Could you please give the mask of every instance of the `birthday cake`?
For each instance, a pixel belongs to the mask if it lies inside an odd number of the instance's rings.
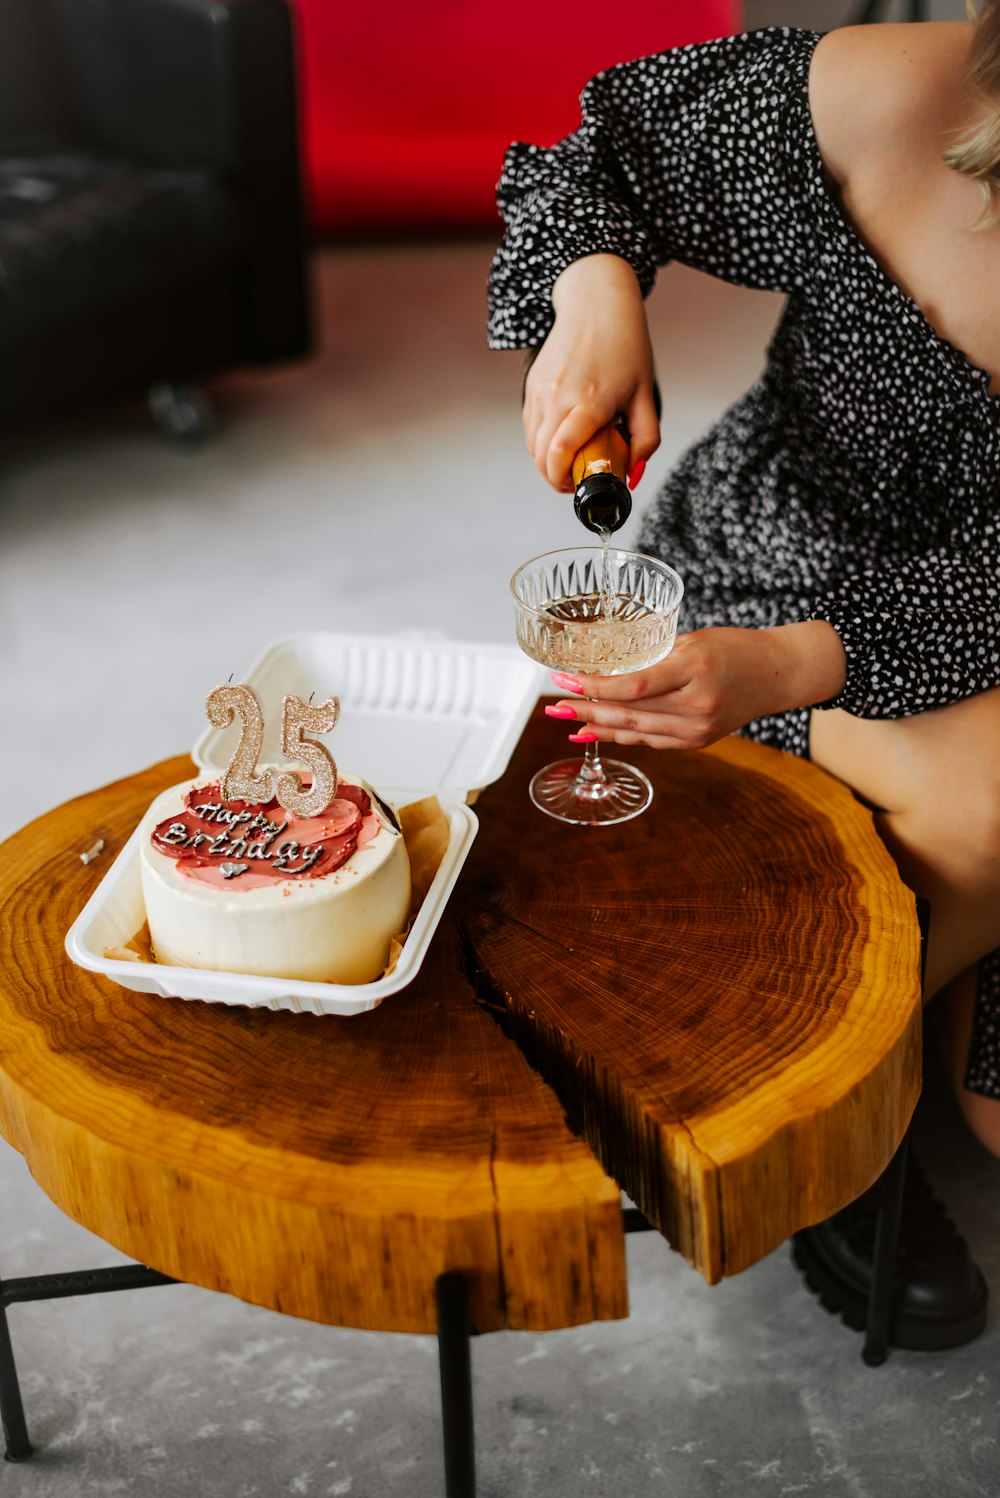
[[[154,802],[142,823],[140,876],[155,959],[163,964],[345,984],[365,983],[379,977],[386,968],[392,938],[406,927],[410,901],[410,869],[405,844],[393,812],[366,783],[351,774],[334,779],[332,799],[319,810],[303,816],[287,810],[275,795],[263,802],[224,796],[217,775],[165,793]]]

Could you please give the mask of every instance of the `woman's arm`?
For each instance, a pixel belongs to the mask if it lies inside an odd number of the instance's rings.
[[[625,259],[601,253],[574,262],[556,279],[552,297],[556,320],[527,376],[523,417],[528,448],[541,474],[559,491],[573,490],[570,468],[574,454],[618,412],[624,412],[630,433],[630,467],[649,458],[659,445],[659,426],[653,399],[653,363],[644,304],[635,272]]]
[[[845,653],[837,632],[826,621],[814,620],[766,629],[718,628],[696,631],[679,637],[672,653],[657,665],[617,677],[583,676],[572,678],[581,693],[558,703],[555,716],[564,716],[569,709],[603,740],[625,745],[643,743],[658,749],[701,749],[757,718],[828,701],[842,691],[846,672]],[[571,679],[558,673],[555,683],[566,691]]]
[[[657,268],[675,259],[738,284],[790,291],[811,278],[815,265],[810,158],[800,144],[809,130],[807,80],[816,34],[773,28],[639,59],[601,73],[584,88],[580,129],[550,148],[517,143],[507,154],[497,198],[507,228],[489,277],[489,345],[499,349],[539,347],[553,326],[553,285],[568,266],[588,255],[620,257],[631,265],[644,294],[651,289]]]

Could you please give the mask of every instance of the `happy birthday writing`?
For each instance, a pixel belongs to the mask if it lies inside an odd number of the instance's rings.
[[[264,861],[269,861],[274,869],[290,875],[303,874],[313,867],[324,853],[324,846],[320,844],[304,847],[296,839],[289,839],[277,845],[277,840],[289,824],[273,822],[259,811],[253,815],[248,810],[233,811],[220,803],[208,802],[191,806],[190,811],[202,821],[225,825],[226,830],[213,835],[202,831],[192,831],[183,821],[172,822],[166,831],[158,834],[158,841],[173,847],[200,850],[203,856]],[[262,834],[254,842],[249,839],[256,833]],[[293,866],[296,859],[302,859],[297,867]]]

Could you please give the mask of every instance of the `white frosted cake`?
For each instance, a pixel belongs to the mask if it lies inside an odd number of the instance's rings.
[[[393,814],[370,787],[356,777],[342,775],[334,799],[321,814],[305,819],[294,817],[273,800],[261,805],[222,798],[218,780],[203,780],[165,793],[154,802],[141,825],[141,877],[149,928],[157,961],[165,964],[345,984],[365,983],[379,977],[387,964],[391,938],[405,929],[410,903],[410,870],[405,844]]]

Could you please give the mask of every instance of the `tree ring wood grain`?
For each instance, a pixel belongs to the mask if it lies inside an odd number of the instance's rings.
[[[479,994],[503,1015],[506,1028],[547,1081],[606,1168],[666,1236],[712,1283],[753,1263],[802,1226],[818,1221],[861,1193],[884,1168],[903,1134],[920,1090],[919,934],[912,895],[903,885],[866,809],[841,785],[808,763],[735,737],[700,753],[635,751],[636,764],[654,781],[654,805],[641,817],[620,827],[582,829],[553,823],[527,806],[526,782],[550,750],[550,724],[535,716],[504,779],[481,797],[482,828],[459,889],[457,907],[477,966]]]

